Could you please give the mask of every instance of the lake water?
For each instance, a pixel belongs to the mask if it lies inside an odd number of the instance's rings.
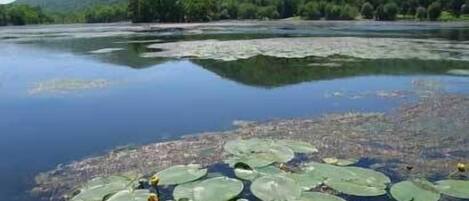
[[[36,173],[54,168],[59,164],[101,153],[123,145],[148,143],[177,138],[181,135],[209,131],[232,129],[234,120],[265,121],[274,119],[315,117],[329,113],[356,112],[387,112],[403,103],[411,102],[418,98],[415,94],[415,82],[421,80],[440,82],[448,92],[469,94],[468,77],[448,74],[452,69],[469,70],[469,24],[417,23],[339,22],[232,22],[191,25],[149,25],[113,24],[0,27],[0,201],[35,200],[29,195]],[[314,40],[327,47],[331,39],[352,41],[346,44],[342,42],[333,49],[320,49],[333,52],[326,58],[306,51],[307,58],[293,58],[299,50],[314,48],[316,43],[303,47],[297,45]],[[232,58],[244,50],[218,55],[214,49],[229,50],[245,42],[252,43],[257,56],[248,55],[246,59]],[[354,39],[363,39],[385,45],[360,50],[350,49],[362,43]],[[265,46],[268,38],[285,43],[259,52],[259,46]],[[201,55],[188,57],[179,54],[194,52]],[[174,48],[172,56],[166,48]],[[199,49],[191,49],[197,44],[201,43]],[[153,44],[166,46],[149,48]],[[182,44],[189,40],[188,47]]]

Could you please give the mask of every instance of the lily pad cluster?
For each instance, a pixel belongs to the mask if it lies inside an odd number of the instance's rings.
[[[443,180],[435,182],[435,184],[423,179],[414,179],[397,183],[392,186],[390,191],[393,198],[399,201],[436,201],[440,200],[442,194],[452,197],[456,198],[465,199],[469,199],[469,181],[459,180]]]
[[[228,157],[226,161],[233,169],[236,178],[230,178],[218,172],[210,172],[199,164],[176,165],[160,171],[155,174],[159,179],[159,187],[174,186],[172,194],[173,200],[180,201],[214,201],[245,200],[241,195],[247,184],[253,196],[263,201],[346,201],[336,194],[342,194],[365,197],[386,195],[391,183],[390,178],[380,172],[370,169],[351,166],[358,160],[348,159],[326,158],[322,160],[327,163],[311,162],[305,163],[296,167],[288,167],[285,163],[293,159],[296,153],[313,153],[319,151],[308,143],[289,140],[267,140],[254,138],[249,140],[236,140],[225,143],[224,149]],[[423,179],[414,179],[393,184],[389,192],[396,201],[439,201],[442,194],[456,198],[469,199],[469,181],[459,180],[443,180],[432,183]],[[75,201],[146,201],[151,195],[149,189],[134,189],[136,179],[118,176],[95,178],[80,188],[79,192],[70,200]],[[326,192],[317,192],[319,188]]]

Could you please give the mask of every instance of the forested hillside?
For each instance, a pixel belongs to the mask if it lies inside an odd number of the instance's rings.
[[[11,5],[0,5],[0,25],[16,25],[46,23],[88,23],[126,21],[139,22],[198,22],[231,19],[257,19],[264,20],[288,18],[293,17],[308,20],[351,20],[362,19],[387,21],[398,20],[439,20],[443,21],[454,20],[469,20],[469,0],[21,0]]]
[[[18,0],[14,3],[17,4],[26,4],[32,6],[40,6],[42,9],[50,11],[67,11],[80,10],[98,5],[109,5],[111,4],[127,2],[127,0]]]
[[[361,18],[380,20],[396,20],[398,17],[407,19],[428,20],[438,20],[444,14],[446,18],[453,17],[459,17],[460,15],[469,13],[469,0],[130,0],[129,9],[131,18],[135,22],[183,22],[206,21],[225,19],[273,19],[286,18],[298,16],[305,19],[316,20],[320,19],[333,20],[351,20]]]

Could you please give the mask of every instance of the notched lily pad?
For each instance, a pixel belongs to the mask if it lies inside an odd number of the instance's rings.
[[[243,183],[239,180],[226,177],[215,177],[207,180],[190,183],[180,185],[175,188],[173,194],[173,198],[176,200],[202,201],[226,201],[232,199],[241,193],[244,187]]]
[[[416,180],[408,181],[404,181],[394,184],[391,188],[390,192],[392,197],[398,201],[438,201],[441,197],[439,192],[435,188],[433,184],[425,180]]]
[[[265,201],[269,201],[282,200],[291,201],[298,200],[301,195],[301,190],[300,186],[296,182],[296,181],[292,179],[285,176],[281,176],[277,175],[278,176],[269,175],[271,176],[264,176],[257,179],[251,184],[251,191],[255,196],[261,200]]]
[[[252,168],[260,167],[264,167],[276,162],[282,163],[283,162],[287,162],[294,158],[294,151],[287,146],[272,140],[265,140],[254,138],[247,140],[236,140],[230,141],[225,144],[224,149],[227,154],[232,156],[224,161],[231,166],[238,163],[243,163],[248,165]]]
[[[356,167],[343,167],[320,163],[312,162],[303,168],[305,172],[309,172],[309,173],[314,175],[318,178],[323,178],[325,184],[335,190],[345,194],[360,196],[378,196],[386,193],[385,189],[390,182],[390,178],[382,173],[369,169],[362,168]]]
[[[324,158],[323,161],[328,164],[340,166],[349,166],[354,164],[358,162],[358,160],[356,159],[340,159],[333,157],[329,157],[331,158]]]
[[[122,190],[124,191],[120,191],[110,197],[105,201],[147,201],[150,194],[151,193],[147,190]]]
[[[303,192],[299,201],[345,201],[343,198],[329,194],[318,192]]]
[[[306,142],[297,141],[293,140],[281,140],[277,142],[280,144],[288,147],[291,149],[296,153],[314,153],[318,152],[318,149],[312,145]]]
[[[128,177],[114,176],[108,177],[98,177],[91,180],[81,188],[79,193],[70,200],[73,201],[102,201],[104,197],[110,195],[125,189],[129,186],[132,181]]]
[[[187,165],[176,165],[161,171],[156,174],[156,176],[158,176],[160,180],[159,185],[170,185],[181,184],[197,180],[197,179],[201,178],[207,174],[207,169],[202,169],[201,165],[195,164],[191,164]]]
[[[446,195],[448,195],[452,197],[464,199],[469,199],[469,180],[444,180],[436,182],[436,188],[442,193]]]

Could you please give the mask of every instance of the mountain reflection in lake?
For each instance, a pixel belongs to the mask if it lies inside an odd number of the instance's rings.
[[[468,24],[348,22],[234,22],[192,25],[132,25],[128,24],[92,25],[67,25],[12,27],[0,28],[0,148],[0,179],[0,201],[36,200],[28,195],[34,184],[34,177],[37,173],[55,168],[59,164],[101,153],[122,145],[147,143],[177,138],[182,135],[199,132],[231,129],[233,120],[267,121],[272,119],[317,117],[329,113],[358,112],[390,112],[395,107],[429,96],[423,88],[430,88],[464,96],[469,92],[469,81],[467,76],[447,74],[452,70],[469,70],[469,61],[465,59],[469,49],[469,28]],[[256,56],[230,61],[213,59],[160,57],[155,58],[141,57],[145,53],[168,51],[164,49],[147,48],[151,44],[174,42],[212,40],[223,41],[294,37],[342,37],[423,39],[431,43],[444,42],[443,50],[437,50],[457,59],[430,60],[419,58],[401,59],[370,59],[339,55],[326,57],[310,56],[303,58],[281,58],[260,54]],[[431,149],[424,154],[431,155]],[[459,135],[469,135],[463,131]]]

